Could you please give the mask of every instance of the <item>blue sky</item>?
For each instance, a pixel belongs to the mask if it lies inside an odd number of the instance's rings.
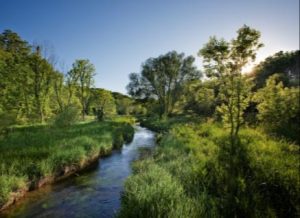
[[[121,92],[126,93],[125,87],[128,82],[128,74],[132,72],[139,72],[141,63],[150,57],[154,57],[172,50],[195,56],[199,50],[212,34],[227,39],[233,38],[236,34],[236,30],[244,24],[262,31],[262,41],[266,46],[258,52],[258,60],[262,60],[263,58],[280,50],[287,51],[299,49],[299,0],[211,0],[207,1],[179,0],[103,0],[9,0],[0,0],[0,31],[10,29],[20,34],[22,38],[31,43],[36,42],[51,44],[54,48],[54,52],[60,61],[65,63],[65,70],[69,69],[75,59],[87,58],[95,65],[97,72],[95,86]],[[201,59],[197,57],[196,63],[201,69]]]

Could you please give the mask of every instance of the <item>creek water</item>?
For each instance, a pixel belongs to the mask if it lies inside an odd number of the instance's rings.
[[[6,211],[2,216],[7,217],[56,217],[54,218],[63,217],[114,217],[120,207],[121,196],[125,179],[131,174],[131,163],[140,157],[143,149],[152,149],[155,144],[155,136],[153,132],[145,128],[136,126],[133,140],[130,144],[125,144],[121,150],[115,151],[109,156],[104,158],[100,158],[99,162],[89,169],[76,175],[55,184],[46,186],[38,190],[28,193],[26,197]]]

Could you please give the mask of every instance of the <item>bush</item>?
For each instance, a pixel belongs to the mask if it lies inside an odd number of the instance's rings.
[[[119,149],[117,148],[121,148],[124,143],[123,130],[122,128],[118,128],[114,131],[113,136],[113,147]]]
[[[275,134],[279,136],[283,136],[300,144],[298,133],[299,134],[300,129],[299,125],[300,119],[299,88],[294,87],[288,88],[289,87],[284,87],[282,82],[278,82],[278,76],[279,75],[275,74],[268,79],[265,87],[258,90],[256,94],[254,100],[258,103],[257,108],[259,112],[257,116],[262,123],[265,130],[269,133]]]
[[[129,123],[125,123],[122,128],[123,130],[123,136],[125,143],[130,143],[133,139],[134,133],[134,129]]]
[[[78,119],[79,115],[79,111],[76,107],[72,106],[68,106],[70,107],[66,107],[62,112],[57,115],[55,119],[54,124],[57,127],[66,127],[70,126],[75,123]]]

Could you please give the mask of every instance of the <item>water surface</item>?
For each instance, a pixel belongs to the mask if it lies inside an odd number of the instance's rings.
[[[155,145],[154,132],[141,127],[136,127],[133,141],[129,144],[125,144],[120,151],[114,151],[112,155],[105,158],[101,158],[99,162],[92,168],[75,176],[53,185],[49,185],[38,190],[31,192],[22,200],[5,212],[4,217],[62,217],[113,217],[120,206],[120,198],[125,179],[131,174],[131,162],[137,159],[141,153],[141,148],[151,148]]]

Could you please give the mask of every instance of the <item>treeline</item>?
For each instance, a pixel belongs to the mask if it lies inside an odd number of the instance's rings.
[[[212,117],[218,121],[223,121],[232,131],[232,137],[238,134],[239,128],[245,124],[254,126],[261,125],[268,133],[285,137],[290,140],[299,142],[298,134],[300,117],[299,108],[299,69],[300,51],[284,52],[279,52],[267,58],[259,64],[249,73],[242,73],[244,67],[255,59],[257,50],[264,45],[260,41],[260,32],[245,26],[238,30],[238,36],[230,42],[212,36],[197,55],[204,59],[204,72],[200,72],[194,64],[195,58],[191,56],[185,57],[183,53],[173,51],[155,58],[150,58],[143,63],[141,73],[130,73],[130,82],[127,87],[128,93],[137,100],[143,102],[149,116],[170,117],[185,114],[197,115],[203,117]]]
[[[86,115],[96,115],[101,120],[105,116],[110,116],[117,113],[121,114],[140,113],[143,109],[137,105],[127,96],[102,89],[94,88],[94,84],[95,68],[91,62],[85,59],[75,60],[71,68],[68,72],[64,73],[56,69],[57,61],[55,57],[47,47],[40,45],[30,44],[24,40],[16,33],[6,29],[0,36],[0,114],[1,126],[8,126],[13,124],[42,123],[50,121],[60,114],[63,114],[59,117],[73,117],[79,113],[84,120]]]

